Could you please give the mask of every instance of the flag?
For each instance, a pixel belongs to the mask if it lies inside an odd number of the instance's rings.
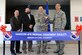
[[[49,15],[49,11],[48,4],[48,0],[46,0],[46,14]]]
[[[46,14],[49,15],[49,9],[48,4],[48,0],[46,0]],[[48,31],[50,31],[50,22],[48,20]]]

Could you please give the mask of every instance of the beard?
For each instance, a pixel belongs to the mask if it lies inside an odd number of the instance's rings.
[[[30,14],[30,12],[25,13],[28,14]]]

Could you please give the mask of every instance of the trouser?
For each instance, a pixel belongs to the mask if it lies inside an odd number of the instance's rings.
[[[46,51],[47,43],[47,41],[37,41],[37,51],[40,51],[41,49],[42,46],[42,51]],[[41,42],[42,42],[42,43],[41,44]]]
[[[64,41],[56,41],[57,49],[56,51],[63,52],[64,50],[64,45],[65,47]]]
[[[65,47],[64,41],[60,40],[58,40],[57,42],[56,40],[57,50],[57,51],[62,52],[64,51],[64,47]],[[57,29],[56,27],[55,31],[61,31],[61,29]]]
[[[28,51],[29,50],[33,49],[32,48],[32,41],[28,41]],[[27,41],[23,41],[23,44],[22,49],[25,50],[27,49],[27,44],[26,43]]]
[[[16,52],[19,52],[20,48],[20,41],[11,41],[10,45],[10,49],[11,53],[15,52],[16,49]],[[15,51],[14,49],[15,47]]]

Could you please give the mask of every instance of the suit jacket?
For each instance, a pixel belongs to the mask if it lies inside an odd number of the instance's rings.
[[[20,29],[21,29],[21,23],[19,17],[17,20],[16,17],[12,17],[10,20],[11,28],[12,31],[16,31]]]
[[[31,13],[30,15],[30,19],[29,17],[26,13],[21,17],[21,21],[23,25],[23,31],[28,31],[28,32],[32,31],[30,32],[35,31],[33,29],[35,24],[35,20],[33,15]],[[31,30],[29,27],[30,24],[34,26],[33,27]]]

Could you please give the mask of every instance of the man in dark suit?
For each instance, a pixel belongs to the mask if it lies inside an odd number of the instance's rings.
[[[10,20],[10,24],[11,24],[11,31],[17,31],[17,32],[20,32],[20,29],[21,29],[21,24],[19,19],[19,11],[18,10],[15,10],[15,12],[14,12],[14,17],[11,18]],[[21,54],[22,52],[20,52],[20,41],[11,41],[11,44],[10,44],[10,50],[12,55],[16,55],[16,53],[18,53]],[[14,50],[14,48],[16,49]],[[15,50],[17,50],[15,51]],[[16,48],[15,48],[16,47]]]
[[[22,20],[23,27],[23,31],[28,32],[33,32],[34,30],[33,29],[35,24],[35,20],[33,15],[31,13],[30,9],[28,8],[25,9],[25,14],[23,15],[21,19],[22,19],[21,22]],[[33,52],[32,47],[32,40],[29,40],[28,43],[28,51]],[[26,54],[27,53],[26,48],[27,44],[26,46],[26,41],[23,41],[23,45],[22,48],[24,53]]]

